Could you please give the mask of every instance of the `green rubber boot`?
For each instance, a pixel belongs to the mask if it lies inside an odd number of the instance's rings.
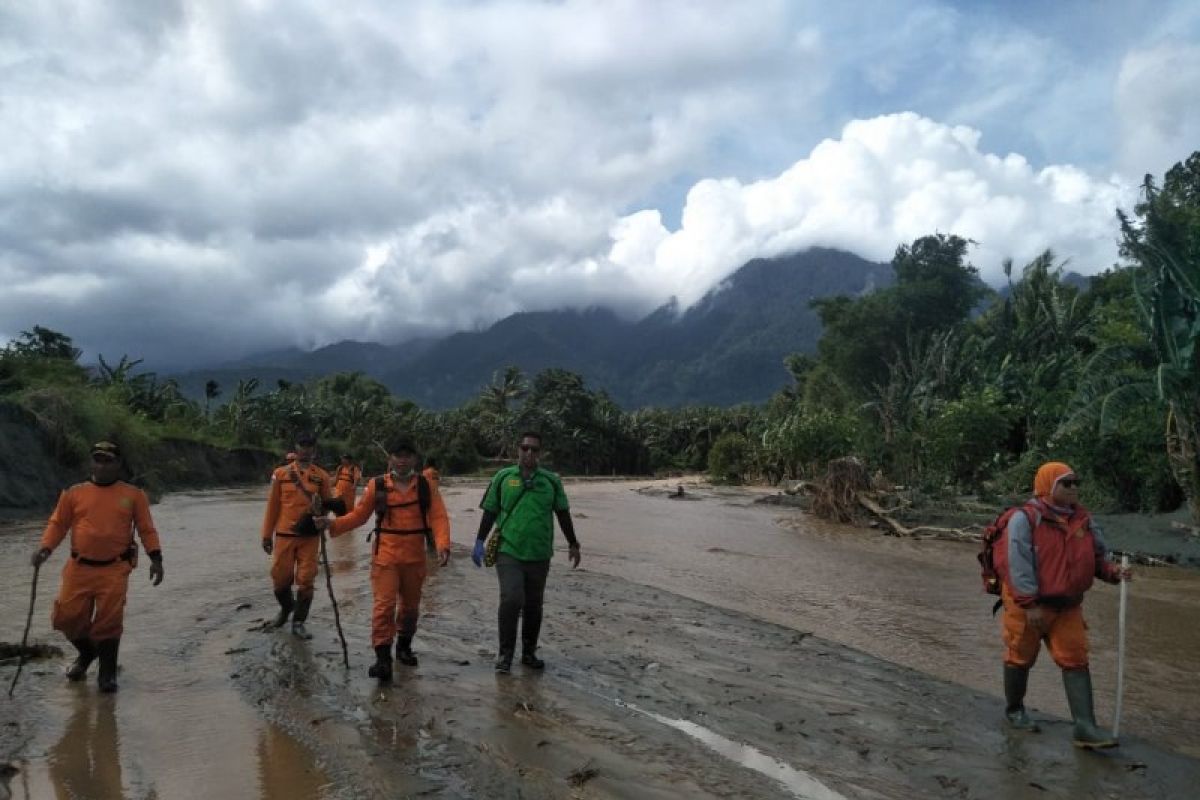
[[[1028,732],[1039,732],[1039,727],[1028,714],[1023,704],[1026,691],[1029,673],[1029,669],[1005,664],[1004,669],[1004,686],[1006,702],[1005,716],[1009,727],[1014,730]]]
[[[1063,670],[1062,675],[1068,703],[1074,723],[1073,736],[1073,744],[1077,747],[1085,749],[1100,749],[1116,747],[1118,743],[1109,732],[1097,727],[1094,716],[1092,683],[1089,670],[1085,668],[1076,670]]]

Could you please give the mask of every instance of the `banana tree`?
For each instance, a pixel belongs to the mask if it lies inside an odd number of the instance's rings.
[[[1159,361],[1154,374],[1154,387],[1167,409],[1165,439],[1172,471],[1187,498],[1194,523],[1200,524],[1200,150],[1168,171],[1160,190],[1151,176],[1146,176],[1142,189],[1144,200],[1135,207],[1135,219],[1118,210],[1122,233],[1121,252],[1139,266],[1136,287],[1142,318]]]

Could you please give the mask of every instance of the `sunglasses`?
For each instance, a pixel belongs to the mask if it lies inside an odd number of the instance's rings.
[[[1080,481],[1077,479],[1065,479],[1058,482],[1060,486],[1067,488],[1075,488],[1080,485]]]
[[[522,452],[540,452],[540,446],[520,445],[519,448]]]

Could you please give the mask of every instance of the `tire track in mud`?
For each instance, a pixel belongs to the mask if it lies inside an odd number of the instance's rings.
[[[328,607],[313,609],[317,639],[306,645],[283,633],[249,633],[233,659],[238,687],[272,721],[303,742],[347,797],[406,796],[471,797],[802,797],[811,795],[726,757],[642,712],[708,729],[849,797],[1079,797],[1088,796],[1183,797],[1200,778],[1200,763],[1130,739],[1116,755],[1082,754],[1070,747],[1068,723],[1050,720],[1040,736],[1020,738],[1004,733],[996,700],[797,631],[603,574],[555,568],[549,581],[542,653],[549,665],[544,675],[516,669],[511,677],[493,675],[495,587],[491,573],[482,578],[457,549],[452,567],[431,577],[416,648],[422,664],[414,670],[398,666],[395,685],[381,689],[365,672],[371,661],[366,619],[371,599],[361,575],[343,590],[353,611],[342,613],[351,647],[351,672],[342,669]]]

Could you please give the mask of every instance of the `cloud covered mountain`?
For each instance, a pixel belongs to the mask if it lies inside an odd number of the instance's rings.
[[[814,248],[795,255],[750,261],[685,310],[670,302],[637,321],[628,321],[607,308],[516,313],[483,330],[389,346],[346,341],[307,353],[297,350],[273,351],[208,370],[197,370],[178,376],[188,394],[202,396],[204,383],[212,378],[228,388],[241,379],[256,377],[269,389],[278,378],[294,381],[338,371],[362,371],[377,378],[398,394],[429,408],[454,407],[478,393],[495,371],[513,363],[530,375],[551,366],[582,373],[590,387],[605,389],[625,408],[649,405],[728,404],[763,401],[789,381],[782,358],[796,351],[812,352],[820,335],[820,321],[808,304],[813,298],[844,294],[856,295],[892,283],[890,265],[872,262],[842,251]]]

